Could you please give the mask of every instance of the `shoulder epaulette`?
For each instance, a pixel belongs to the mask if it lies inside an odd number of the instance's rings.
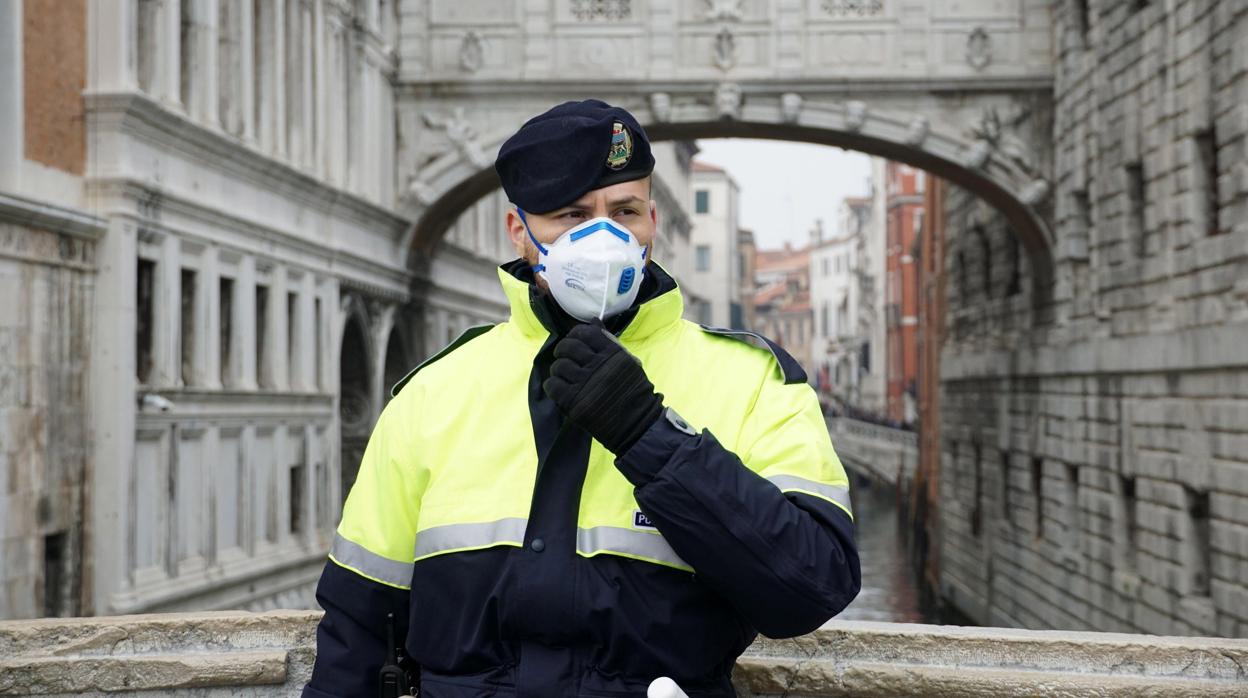
[[[749,331],[698,325],[705,332],[738,340],[755,347],[769,351],[775,359],[781,370],[786,385],[803,383],[807,382],[807,375],[800,363],[789,354],[785,349],[763,335]]]
[[[415,367],[393,385],[390,391],[390,397],[396,397],[403,387],[421,370],[439,360],[470,341],[492,329],[496,325],[490,324],[484,324],[471,327],[465,330],[453,341],[441,350]]]

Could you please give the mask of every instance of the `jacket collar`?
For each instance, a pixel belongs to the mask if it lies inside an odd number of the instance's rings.
[[[607,320],[606,325],[624,341],[640,341],[676,323],[681,318],[684,308],[683,300],[677,282],[653,260],[648,265],[639,295],[630,309]],[[551,334],[562,335],[578,322],[563,311],[549,294],[541,292],[535,284],[532,270],[524,260],[518,259],[500,266],[497,271],[511,310],[510,321],[523,335],[531,337],[544,337]]]

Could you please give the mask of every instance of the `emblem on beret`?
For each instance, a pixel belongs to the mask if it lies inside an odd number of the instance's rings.
[[[631,135],[623,123],[617,121],[613,123],[611,145],[607,158],[607,166],[614,171],[624,168],[628,163],[632,155],[633,145]]]

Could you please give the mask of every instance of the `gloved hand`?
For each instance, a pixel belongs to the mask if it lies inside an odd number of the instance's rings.
[[[572,423],[583,429],[617,456],[624,454],[661,415],[663,410],[662,396],[656,393],[639,360],[630,354],[599,321],[588,324],[579,324],[556,344],[549,377],[543,382],[543,389]]]

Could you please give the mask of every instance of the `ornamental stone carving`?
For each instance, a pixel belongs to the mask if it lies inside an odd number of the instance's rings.
[[[711,22],[726,21],[741,21],[743,15],[741,7],[743,0],[705,0],[708,7],[706,14],[706,19]]]
[[[867,116],[867,106],[864,102],[855,100],[847,103],[845,120],[847,130],[851,132],[856,132],[860,131],[865,123]]]
[[[469,73],[475,73],[483,67],[484,59],[483,38],[476,31],[469,31],[464,37],[461,43],[459,54],[460,65],[462,69]]]
[[[421,179],[413,177],[409,184],[407,190],[408,195],[420,204],[424,206],[430,206],[438,199],[438,193],[433,186]]]
[[[914,117],[909,125],[905,138],[906,144],[911,146],[918,147],[926,140],[930,127],[927,117],[919,115]]]
[[[986,141],[980,140],[972,144],[963,155],[963,164],[969,168],[977,170],[985,166],[990,158],[992,151],[992,145]]]
[[[727,27],[723,27],[717,35],[714,44],[714,62],[717,67],[724,71],[728,70],[736,63],[736,42],[731,30]]]
[[[1049,196],[1051,189],[1049,182],[1044,179],[1036,179],[1029,183],[1020,194],[1020,198],[1024,203],[1034,206],[1044,201]]]
[[[1012,103],[1001,108],[989,107],[983,110],[978,121],[968,132],[968,136],[976,140],[976,146],[983,144],[989,154],[997,154],[1030,175],[1038,176],[1036,169],[1027,145],[1015,132],[1031,113],[1024,105]]]
[[[783,120],[788,123],[795,123],[799,119],[803,103],[802,95],[791,92],[781,95],[781,112]]]
[[[572,0],[571,10],[576,19],[583,21],[617,21],[630,19],[632,14],[631,0]]]
[[[670,119],[672,102],[670,94],[663,92],[657,92],[650,95],[650,106],[653,118],[658,122],[665,122]]]
[[[883,0],[822,0],[822,9],[830,15],[838,17],[860,17],[877,16],[883,13]]]
[[[715,96],[716,109],[721,119],[735,119],[739,118],[742,101],[742,91],[739,85],[735,83],[721,83],[717,89]]]
[[[447,138],[456,149],[475,166],[484,168],[491,164],[491,159],[485,155],[477,139],[478,133],[466,116],[464,107],[456,107],[450,116],[441,117],[429,112],[423,113],[423,121],[428,127],[445,131]]]
[[[992,51],[991,38],[983,26],[975,28],[969,35],[967,41],[966,58],[969,65],[977,70],[982,70],[988,66],[992,59]]]

